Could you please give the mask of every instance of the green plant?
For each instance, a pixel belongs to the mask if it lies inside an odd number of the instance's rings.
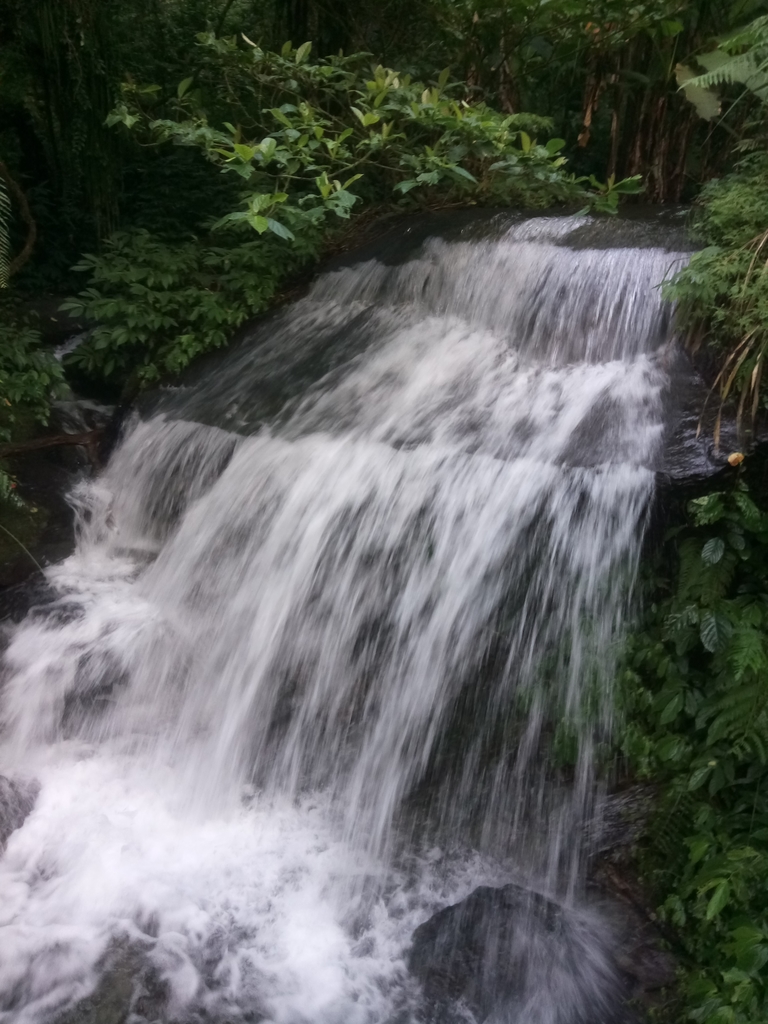
[[[694,352],[704,347],[717,355],[721,364],[713,386],[719,390],[721,406],[734,394],[738,394],[737,419],[740,428],[752,424],[765,397],[762,386],[764,365],[768,351],[768,266],[766,262],[768,237],[768,155],[754,154],[745,158],[733,173],[705,187],[699,199],[694,227],[697,236],[707,243],[664,289],[667,297],[677,302],[679,323],[686,332]],[[719,441],[720,413],[715,428],[715,440]]]
[[[551,127],[546,119],[525,114],[503,116],[480,103],[469,103],[465,85],[451,80],[448,68],[428,85],[371,62],[369,54],[330,57],[311,62],[311,43],[272,54],[251,43],[200,35],[197,72],[180,83],[174,96],[160,99],[158,86],[124,86],[124,100],[110,116],[110,123],[145,133],[150,140],[200,148],[209,160],[243,180],[243,209],[224,218],[226,224],[245,222],[261,233],[273,231],[288,239],[307,223],[317,224],[328,213],[347,218],[356,202],[388,201],[399,196],[421,197],[425,190],[438,188],[440,203],[477,201],[536,206],[601,197],[611,190],[599,185],[593,191],[564,170],[561,139],[540,146],[532,136]],[[155,117],[158,105],[170,116]]]
[[[46,423],[49,415],[51,394],[61,387],[63,376],[60,365],[49,352],[41,348],[39,332],[25,319],[13,316],[13,312],[4,307],[7,317],[0,318],[0,439],[5,441],[9,439],[13,430],[22,420]]]
[[[701,74],[688,80],[683,89],[707,90],[719,105],[718,87],[739,84],[745,86],[742,95],[750,92],[762,103],[768,102],[768,14],[756,18],[746,26],[726,35],[719,43],[716,48],[697,54],[695,60],[706,70]]]
[[[530,133],[547,130],[548,121],[528,115],[505,116],[462,98],[463,87],[444,72],[429,86],[381,66],[372,66],[368,55],[337,56],[311,63],[309,42],[294,50],[289,43],[279,55],[208,34],[200,36],[197,75],[187,77],[164,99],[158,86],[125,85],[123,101],[110,116],[110,123],[154,145],[198,150],[229,179],[239,182],[240,208],[226,211],[206,234],[169,241],[140,231],[114,234],[99,254],[85,256],[75,268],[90,275],[88,287],[63,307],[96,323],[87,340],[70,356],[69,365],[126,382],[129,389],[181,371],[199,353],[221,346],[243,320],[268,306],[283,279],[311,260],[357,208],[477,202],[543,207],[555,202],[571,202],[614,213],[621,194],[638,190],[638,180],[600,182],[567,174],[558,138],[540,145]],[[211,124],[214,113],[221,127]]]
[[[26,320],[20,316],[7,298],[0,306],[0,443],[12,440],[20,431],[34,425],[47,423],[50,411],[50,400],[63,386],[62,368],[50,353],[41,348],[39,332]],[[15,484],[5,469],[0,464],[0,503],[22,504],[15,492]]]
[[[276,235],[239,241],[225,235],[220,246],[194,237],[182,242],[166,242],[143,231],[114,234],[99,255],[85,255],[75,269],[89,275],[89,287],[63,305],[67,311],[96,321],[88,337],[67,359],[67,364],[126,383],[129,390],[182,370],[195,356],[224,344],[238,325],[270,303],[280,282],[318,252],[319,232],[305,230],[293,245],[286,247]]]
[[[621,746],[636,772],[660,786],[659,812],[648,830],[640,862],[660,901],[660,917],[676,930],[684,971],[684,1004],[676,1015],[705,1024],[753,1024],[768,1020],[768,708],[768,515],[755,504],[743,482],[731,489],[692,501],[687,525],[674,529],[668,541],[671,578],[659,577],[644,629],[631,639],[622,684],[627,722]]]
[[[706,245],[666,287],[668,297],[678,302],[678,317],[695,350],[704,345],[720,357],[720,368],[712,387],[719,389],[720,408],[715,427],[715,439],[718,444],[723,405],[738,392],[737,425],[742,430],[746,423],[753,427],[760,405],[765,403],[763,374],[768,345],[765,323],[768,312],[768,266],[765,248],[768,241],[768,159],[766,130],[768,105],[768,15],[760,15],[745,26],[722,37],[716,47],[699,52],[694,59],[706,72],[697,76],[687,66],[678,80],[703,116],[713,118],[720,114],[721,101],[729,97],[729,87],[744,86],[728,106],[727,114],[746,98],[748,110],[757,112],[754,119],[743,124],[741,132],[735,139],[735,150],[749,153],[729,174],[705,187],[698,199],[694,230]]]

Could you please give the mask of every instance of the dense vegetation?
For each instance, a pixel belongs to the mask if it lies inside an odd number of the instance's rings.
[[[470,203],[614,211],[621,194],[647,201],[693,201],[693,231],[704,246],[669,287],[692,348],[708,356],[715,391],[735,408],[746,436],[765,404],[768,306],[768,24],[761,4],[640,0],[631,6],[614,0],[356,0],[6,0],[0,17],[0,444],[26,435],[50,416],[50,402],[70,381],[115,398],[182,370],[196,355],[225,343],[239,323],[276,300],[292,278],[381,212]],[[620,739],[623,771],[654,783],[660,800],[639,854],[643,875],[681,959],[682,993],[663,1019],[723,1024],[768,1020],[768,497],[755,472],[748,491],[743,477],[693,502],[667,539],[647,581],[646,617],[629,643],[621,686],[626,722]],[[43,341],[28,300],[43,293],[70,295],[65,308],[92,325],[85,342],[60,364]],[[13,481],[0,463],[0,520],[15,497]]]
[[[501,115],[481,103],[467,104],[464,87],[443,72],[430,85],[372,63],[364,53],[312,60],[310,43],[273,53],[208,34],[198,38],[198,74],[181,82],[170,100],[161,100],[155,87],[124,87],[123,100],[108,118],[149,142],[199,149],[207,161],[238,182],[231,209],[208,227],[208,239],[161,239],[142,230],[112,235],[102,255],[86,257],[77,267],[90,273],[91,286],[66,307],[99,323],[73,359],[91,371],[146,380],[182,369],[194,355],[225,342],[233,327],[268,303],[282,280],[317,254],[357,209],[401,202],[407,206],[476,202],[541,207],[559,201],[613,207],[620,191],[637,187],[632,181],[595,187],[565,172],[561,139],[538,145],[533,133],[550,128],[546,120],[529,115]]]
[[[640,864],[684,968],[684,991],[664,1019],[690,1019],[708,1024],[751,1024],[768,1019],[768,755],[768,516],[756,503],[742,479],[724,490],[691,501],[685,523],[671,530],[649,582],[650,601],[643,630],[631,638],[622,685],[626,718],[622,747],[634,776],[652,781],[659,788],[658,806],[641,846]]]
[[[642,628],[630,641],[622,687],[627,717],[622,749],[632,773],[655,783],[660,799],[639,851],[639,862],[682,963],[683,991],[664,1014],[710,1024],[754,1024],[768,1019],[768,686],[768,498],[759,453],[747,488],[746,475],[690,503],[682,522],[670,531],[646,582],[649,606]],[[678,304],[678,319],[692,349],[709,363],[720,406],[714,430],[717,444],[723,411],[734,412],[745,444],[749,443],[768,397],[763,379],[768,303],[764,247],[768,238],[768,161],[765,150],[768,25],[762,16],[699,59],[706,72],[690,81],[701,90],[739,84],[731,109],[745,103],[752,109],[735,142],[736,164],[730,172],[705,184],[695,203],[692,229],[703,246],[666,290]]]

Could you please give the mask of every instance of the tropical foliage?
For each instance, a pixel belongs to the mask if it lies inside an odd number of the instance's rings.
[[[695,352],[703,347],[718,355],[720,363],[714,382],[723,404],[737,395],[737,419],[742,430],[752,429],[760,406],[765,404],[763,369],[768,347],[765,324],[768,313],[768,268],[765,248],[768,241],[768,161],[768,17],[760,16],[740,31],[729,35],[716,47],[696,56],[697,63],[708,71],[686,81],[697,92],[690,98],[698,104],[714,101],[716,111],[727,105],[729,110],[745,105],[752,113],[735,148],[745,154],[731,173],[706,185],[698,199],[693,232],[704,245],[668,287],[667,294],[678,302],[679,319]],[[726,102],[729,89],[736,89],[735,99]],[[714,430],[718,441],[720,417]]]
[[[86,256],[75,268],[90,273],[89,287],[65,306],[70,312],[93,319],[97,325],[72,360],[89,371],[145,382],[182,369],[195,355],[224,343],[236,325],[268,304],[283,278],[317,255],[322,245],[358,207],[396,205],[409,210],[428,203],[451,204],[474,202],[535,207],[568,202],[613,213],[620,193],[638,191],[638,180],[600,183],[566,173],[562,139],[539,144],[533,133],[549,131],[548,120],[530,115],[501,115],[481,103],[468,104],[464,85],[451,80],[447,69],[428,85],[372,63],[365,53],[310,61],[311,43],[269,54],[253,44],[207,34],[199,37],[199,69],[165,97],[158,86],[125,85],[122,101],[108,118],[110,125],[137,133],[145,143],[199,149],[209,162],[238,182],[239,203],[210,226],[210,235],[167,242],[142,231],[111,236],[102,254]]]
[[[23,318],[7,298],[0,297],[0,444],[11,440],[18,432],[48,422],[51,398],[63,388],[63,374],[61,366],[41,345],[40,334],[31,323]],[[18,503],[11,478],[0,463],[0,502],[9,501],[14,504]]]
[[[87,339],[68,358],[69,365],[94,377],[117,381],[128,394],[137,387],[179,372],[196,356],[226,343],[239,323],[267,306],[285,277],[318,251],[318,231],[300,233],[300,244],[288,245],[275,236],[234,242],[225,236],[222,244],[192,238],[172,244],[141,230],[130,233],[116,233],[108,239],[101,254],[85,255],[75,268],[89,275],[89,287],[63,305],[76,316],[91,318],[95,323]]]
[[[658,808],[643,845],[640,864],[661,905],[660,918],[673,931],[684,972],[683,998],[667,1019],[689,1019],[705,1024],[751,1024],[768,1019],[768,732],[768,514],[757,506],[743,481],[732,488],[691,501],[685,524],[672,530],[657,566],[645,628],[630,640],[623,681],[626,721],[622,747],[632,771],[661,788]]]
[[[667,288],[667,295],[678,301],[678,316],[694,351],[709,350],[719,358],[720,365],[714,382],[722,403],[737,395],[737,413],[740,426],[746,430],[752,426],[765,394],[761,388],[768,335],[766,331],[768,312],[768,280],[764,250],[768,239],[768,155],[755,153],[744,159],[737,170],[725,178],[708,185],[702,192],[695,222],[696,236],[707,244],[693,255],[689,264]]]

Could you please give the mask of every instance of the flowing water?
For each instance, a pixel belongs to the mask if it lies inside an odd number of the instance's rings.
[[[480,885],[520,881],[571,908],[579,920],[588,827],[595,817],[594,745],[611,728],[610,680],[663,436],[669,318],[656,287],[681,255],[662,248],[570,248],[574,219],[543,218],[496,228],[492,238],[428,239],[400,263],[365,261],[322,275],[308,296],[264,325],[195,383],[161,396],[150,416],[132,421],[103,475],[75,490],[79,532],[76,554],[46,572],[59,599],[33,611],[9,638],[1,697],[0,773],[40,785],[36,805],[0,858],[0,1022],[53,1021],[93,990],[115,950],[138,950],[164,996],[164,1019],[269,1021],[278,1024],[384,1024],[418,1019],[419,991],[404,962],[414,927]],[[525,1024],[575,1021],[574,980],[547,965],[529,972],[524,1006],[504,1019]],[[590,947],[581,960],[581,989],[603,985],[608,967]],[[153,1019],[145,1004],[134,992],[133,1021]]]

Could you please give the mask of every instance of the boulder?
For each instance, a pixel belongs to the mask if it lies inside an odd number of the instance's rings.
[[[627,986],[611,950],[613,934],[592,910],[575,910],[514,883],[498,888],[478,887],[464,901],[441,910],[414,931],[408,967],[421,985],[424,998],[423,1020],[438,1024],[452,1020],[471,1019],[504,1024],[628,1024],[634,1019],[626,1007]]]
[[[12,832],[20,827],[33,808],[40,786],[35,782],[27,782],[10,779],[0,775],[0,854],[4,849],[7,841]]]

